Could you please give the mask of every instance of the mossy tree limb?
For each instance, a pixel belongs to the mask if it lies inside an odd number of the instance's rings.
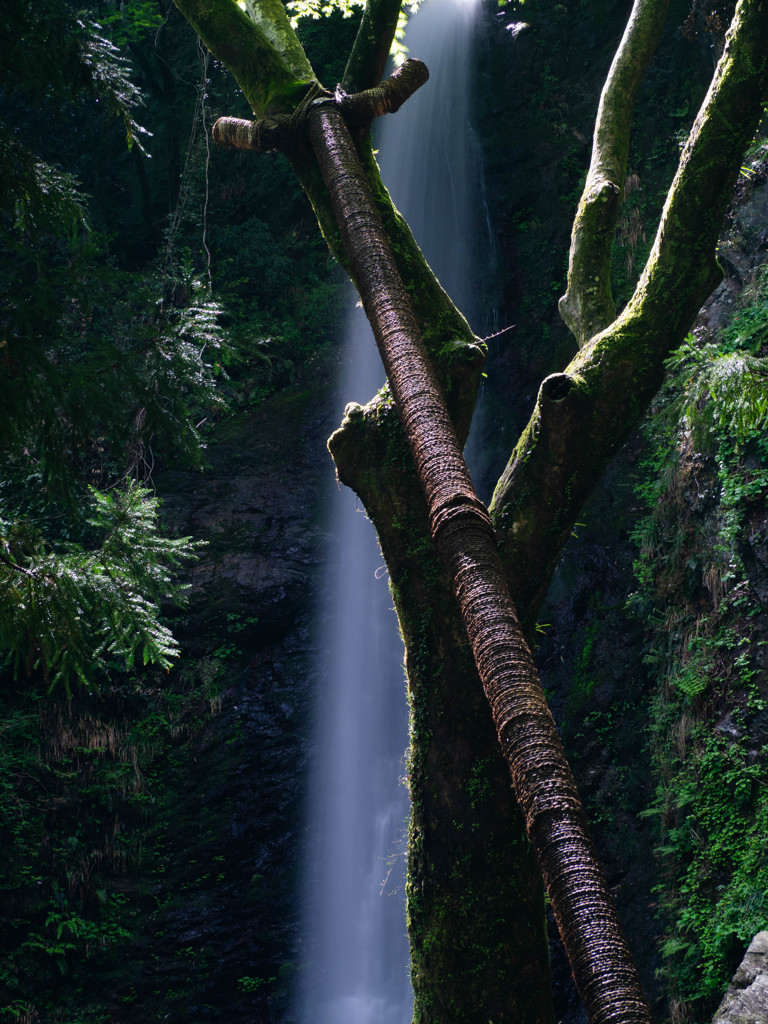
[[[634,429],[661,384],[666,356],[684,339],[699,308],[721,278],[714,256],[718,237],[744,151],[753,136],[768,90],[768,5],[760,0],[740,0],[713,81],[693,126],[668,197],[651,254],[629,305],[611,325],[591,339],[562,373],[546,379],[541,386],[536,407],[498,483],[490,508],[500,539],[500,552],[516,603],[524,610],[524,626],[530,627],[541,604],[560,553],[583,504],[608,462]]]
[[[628,154],[630,132],[637,93],[662,32],[670,0],[635,0],[624,34],[615,55],[602,92],[594,131],[591,163],[572,228],[567,290],[559,302],[560,315],[575,337],[580,347],[614,320],[615,313],[611,290],[611,250],[615,226],[621,206]]]
[[[358,92],[376,86],[382,79],[394,38],[402,5],[401,0],[368,0],[361,21],[355,42],[347,63],[341,85],[349,93]]]
[[[294,110],[298,100],[316,80],[306,57],[302,63],[296,55],[295,47],[301,48],[288,22],[281,0],[268,0],[280,36],[286,27],[295,42],[295,46],[284,45],[279,50],[258,24],[242,10],[234,0],[175,0],[176,6],[193,27],[210,51],[231,70],[256,117]]]
[[[242,0],[247,15],[263,34],[270,44],[297,78],[302,81],[313,81],[315,77],[310,63],[290,23],[283,0]]]

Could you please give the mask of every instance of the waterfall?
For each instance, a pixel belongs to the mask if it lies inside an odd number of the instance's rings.
[[[408,728],[402,650],[385,571],[373,528],[350,491],[333,497],[333,550],[329,561],[324,643],[329,652],[321,672],[315,724],[316,759],[311,789],[305,927],[306,975],[302,982],[300,1019],[305,1024],[407,1024],[412,1012],[404,906],[405,861],[408,799],[403,780]],[[469,122],[470,37],[476,12],[473,0],[430,0],[410,22],[405,42],[411,56],[422,58],[430,70],[430,81],[394,116],[381,118],[377,138],[384,181],[445,288],[470,319],[474,313],[471,269],[479,161]],[[347,325],[341,402],[366,402],[384,382],[383,370],[364,313],[355,307]]]
[[[419,245],[446,291],[471,322],[479,313],[474,278],[478,234],[486,238],[481,182],[481,165],[479,147],[470,123],[471,109],[470,84],[473,30],[479,13],[476,0],[430,0],[409,23],[405,41],[409,55],[423,60],[430,72],[430,81],[416,93],[394,117],[384,118],[379,139],[381,173],[397,207],[408,222]]]

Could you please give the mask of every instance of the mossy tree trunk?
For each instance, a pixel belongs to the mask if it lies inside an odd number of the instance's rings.
[[[423,424],[454,420],[460,440],[465,434],[477,384],[479,350],[470,332],[434,279],[381,185],[365,131],[357,129],[356,145],[399,272],[385,290],[396,306],[378,309],[375,295],[366,305],[384,337],[410,304],[408,337],[422,333],[451,416],[433,404],[430,367],[399,373],[400,341],[385,359],[428,496],[438,495],[429,511],[418,494],[403,438],[387,399],[351,409],[330,444],[342,478],[358,491],[377,527],[390,570],[406,646],[413,713],[412,793],[414,805],[409,880],[409,913],[418,1021],[544,1021],[551,1012],[546,999],[540,886],[511,801],[489,714],[468,657],[466,634],[453,609],[447,579],[428,542],[430,523],[459,597],[499,737],[545,874],[581,992],[592,1020],[647,1020],[592,853],[580,805],[499,568],[487,521],[462,476],[460,456],[421,441]],[[593,173],[575,225],[568,294],[562,303],[583,350],[569,367],[544,381],[536,407],[493,500],[507,579],[529,629],[558,555],[583,499],[658,387],[664,356],[682,338],[702,300],[717,280],[712,254],[724,207],[766,91],[765,45],[768,16],[760,0],[741,0],[713,88],[691,135],[648,266],[630,306],[613,325],[604,255],[614,219]],[[278,69],[243,60],[229,33],[209,32],[198,16],[196,26],[213,50],[232,67],[258,115],[297,115],[302,101],[321,89],[284,39],[274,0],[249,0],[249,7],[279,25],[268,37]],[[609,155],[608,192],[619,195],[638,65],[648,61],[663,18],[663,2],[636,0],[630,25],[606,85],[594,150]],[[286,147],[331,246],[350,271],[366,301],[365,267],[355,254],[356,240],[338,229],[345,212],[331,209],[316,161],[303,135],[294,135]],[[379,64],[397,3],[371,2],[351,65],[355,84],[367,84],[365,67]],[[176,0],[195,24],[196,8],[210,13],[211,2]],[[253,21],[254,29],[236,28],[261,46],[266,36]],[[497,841],[490,871],[484,849],[489,834]],[[339,114],[318,111],[309,120],[319,126]],[[315,151],[329,151],[321,127],[316,127]],[[408,295],[397,295],[396,277],[406,281]],[[597,274],[583,274],[594,259]]]

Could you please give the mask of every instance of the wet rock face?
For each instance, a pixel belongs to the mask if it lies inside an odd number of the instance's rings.
[[[633,509],[632,472],[639,452],[636,438],[608,468],[601,486],[580,515],[585,525],[577,527],[561,559],[539,620],[544,624],[534,656],[583,799],[593,835],[639,970],[644,991],[659,1019],[662,996],[656,974],[660,961],[658,951],[658,926],[653,913],[655,874],[653,848],[657,841],[653,822],[639,816],[652,795],[652,775],[645,730],[644,710],[647,682],[642,662],[642,633],[623,609],[632,585],[632,562],[635,552],[628,535]],[[574,987],[569,966],[553,924],[550,932],[556,1019],[559,1024],[584,1024],[586,1017]]]
[[[228,1020],[228,1024],[270,1024],[291,1020],[299,941],[305,779],[309,754],[307,736],[318,641],[315,629],[326,544],[322,507],[334,473],[324,443],[339,414],[331,389],[313,389],[311,394],[273,397],[248,416],[222,427],[222,439],[209,448],[210,470],[204,475],[168,472],[156,478],[172,530],[210,542],[192,573],[191,603],[184,621],[176,628],[191,672],[206,664],[218,673],[219,689],[214,710],[201,729],[175,749],[155,782],[156,820],[138,883],[150,892],[138,940],[127,955],[133,969],[116,994],[115,1020],[136,1024],[169,1018],[178,1023]]]
[[[713,1020],[713,1024],[763,1024],[768,1018],[768,932],[764,931],[756,935],[734,977]]]
[[[733,205],[728,213],[717,256],[724,275],[723,280],[705,303],[696,323],[713,331],[724,326],[732,314],[742,289],[753,280],[755,274],[764,262],[768,251],[768,160],[763,156],[744,169],[749,172],[740,176],[736,186]]]
[[[231,618],[239,610],[247,623],[247,639],[251,645],[275,641],[277,631],[284,630],[307,605],[307,581],[315,576],[323,553],[322,486],[332,484],[333,468],[324,443],[334,424],[329,398],[309,393],[300,396],[276,395],[256,412],[222,427],[223,438],[209,449],[211,468],[204,474],[167,473],[158,481],[166,494],[163,510],[174,531],[207,539],[207,546],[191,575],[191,643],[199,641],[201,628],[220,631],[223,608]]]
[[[303,676],[289,672],[267,653],[257,657],[224,696],[221,714],[180,754],[167,782],[173,793],[173,804],[160,809],[160,826],[152,837],[164,856],[163,872],[154,884],[155,907],[131,956],[139,968],[134,990],[137,1001],[120,1019],[127,1021],[161,1020],[166,1013],[178,1021],[219,1021],[224,1008],[228,1020],[252,1024],[276,1020],[286,996],[283,984],[290,972],[296,924],[295,892],[301,818],[301,773],[306,755],[298,726],[303,710]]]

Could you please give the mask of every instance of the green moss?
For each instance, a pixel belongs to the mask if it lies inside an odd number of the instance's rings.
[[[757,422],[739,441],[734,438],[735,418],[711,416],[712,397],[697,389],[696,374],[707,369],[683,351],[674,361],[675,372],[659,398],[657,415],[645,427],[647,453],[636,493],[648,511],[636,526],[636,588],[628,607],[646,629],[645,657],[655,686],[649,712],[657,784],[655,800],[647,812],[657,823],[661,880],[656,892],[665,930],[664,978],[671,995],[692,1022],[708,1020],[754,932],[768,927],[767,871],[763,842],[768,821],[768,766],[760,723],[768,692],[758,650],[765,614],[750,592],[745,566],[740,556],[744,537],[765,521],[768,495],[768,445]],[[690,406],[680,396],[686,389],[699,396]],[[687,416],[682,431],[676,413]],[[747,465],[744,445],[752,453]],[[691,445],[694,436],[705,444]]]

